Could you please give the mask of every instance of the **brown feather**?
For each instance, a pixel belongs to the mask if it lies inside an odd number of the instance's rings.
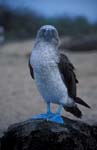
[[[59,69],[64,83],[67,87],[69,96],[73,98],[74,97],[76,97],[76,85],[78,82],[78,80],[77,80],[75,72],[74,73],[75,68],[72,63],[71,63],[66,55],[62,53],[60,53],[60,60],[58,64]]]
[[[30,57],[28,63],[28,64],[30,71],[31,76],[34,80],[34,73],[32,65],[30,63]]]
[[[88,108],[91,108],[89,105],[80,98],[78,97],[76,97],[75,100],[75,102]]]

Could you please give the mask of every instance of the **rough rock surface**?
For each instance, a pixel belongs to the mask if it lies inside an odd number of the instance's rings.
[[[28,120],[24,122],[20,123],[10,126],[1,140],[1,150],[44,150],[97,150],[97,126],[95,125],[89,125],[80,121],[75,121],[67,118],[63,118],[64,120],[64,125],[57,124],[52,122],[50,122],[43,120]]]

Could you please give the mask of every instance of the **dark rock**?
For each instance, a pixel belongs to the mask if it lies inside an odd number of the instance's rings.
[[[95,125],[92,126],[87,124],[80,121],[76,121],[66,118],[64,118],[64,125],[57,124],[55,123],[42,120],[30,120],[20,123],[10,126],[1,140],[1,150],[44,150],[97,150],[97,126]]]

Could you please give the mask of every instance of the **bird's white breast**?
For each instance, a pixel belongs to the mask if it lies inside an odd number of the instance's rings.
[[[67,89],[63,82],[59,71],[58,66],[56,62],[57,56],[54,50],[50,47],[46,46],[47,47],[39,47],[39,49],[33,49],[33,51],[30,58],[30,63],[32,64],[34,72],[35,81],[38,88],[38,89],[45,100],[45,101],[55,103],[60,103],[61,99],[66,96],[67,93]]]

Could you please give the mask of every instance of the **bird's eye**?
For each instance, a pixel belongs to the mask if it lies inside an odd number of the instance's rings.
[[[44,34],[46,30],[44,29],[42,29],[42,31]]]
[[[52,30],[52,34],[55,38],[57,36],[57,32],[56,34],[55,30]]]
[[[55,34],[55,32],[56,31],[52,30],[52,33]]]

